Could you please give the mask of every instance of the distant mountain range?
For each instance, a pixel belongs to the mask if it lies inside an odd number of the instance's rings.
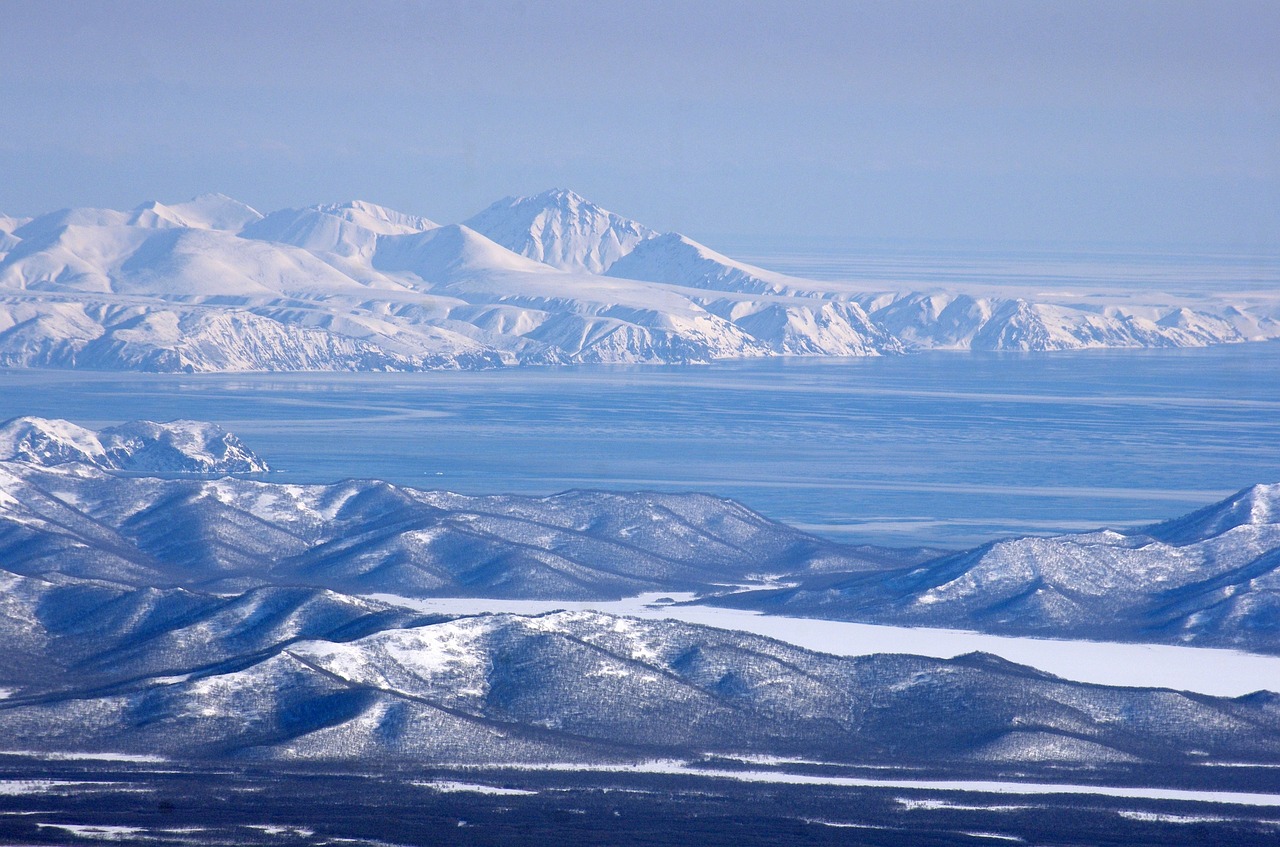
[[[594,205],[571,191],[555,190],[528,197],[506,198],[460,224],[445,225],[359,201],[263,214],[231,198],[208,194],[183,204],[146,203],[133,210],[67,209],[28,219],[0,217],[0,366],[72,367],[173,372],[272,370],[409,370],[582,362],[680,363],[776,355],[853,356],[896,354],[915,349],[1046,350],[1104,347],[1192,346],[1280,337],[1280,302],[1260,295],[1186,302],[1161,295],[1127,296],[1120,302],[1083,296],[999,295],[943,289],[921,291],[879,283],[819,282],[780,274],[732,260],[678,233],[663,234]]]

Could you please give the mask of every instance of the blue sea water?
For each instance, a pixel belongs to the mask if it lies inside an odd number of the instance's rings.
[[[741,361],[701,367],[601,366],[419,374],[150,375],[43,371],[0,371],[0,418],[29,414],[66,418],[93,427],[135,418],[213,420],[234,431],[278,469],[270,479],[318,483],[359,476],[462,492],[547,494],[570,488],[697,490],[732,497],[767,515],[831,538],[865,544],[965,546],[1003,535],[1134,525],[1176,516],[1253,482],[1280,481],[1280,344],[1258,343],[1189,350],[1004,354],[934,353],[871,359]]]

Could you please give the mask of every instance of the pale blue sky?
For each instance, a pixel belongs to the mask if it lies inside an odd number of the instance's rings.
[[[264,210],[359,197],[446,222],[463,218],[501,196],[562,185],[661,229],[678,229],[697,237],[739,236],[1203,243],[1275,249],[1280,232],[1280,3],[1090,2],[530,3],[163,2],[71,3],[10,1],[0,4],[0,213],[30,214],[68,205],[132,206],[146,199],[180,200],[203,191],[224,191]]]

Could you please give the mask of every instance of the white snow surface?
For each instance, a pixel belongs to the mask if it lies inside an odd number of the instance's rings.
[[[1103,785],[1093,784],[1041,783],[986,780],[941,780],[881,779],[790,773],[784,771],[720,770],[701,767],[678,760],[652,760],[633,764],[604,764],[558,763],[510,764],[508,769],[584,772],[677,774],[715,779],[727,779],[758,783],[844,787],[878,787],[951,792],[958,791],[1007,795],[1095,795],[1124,798],[1164,800],[1271,807],[1280,806],[1280,794]]]
[[[115,783],[47,779],[35,779],[31,780],[0,780],[0,796],[13,796],[50,793],[57,791],[71,789],[77,789],[92,785],[111,785]]]
[[[500,201],[461,224],[447,225],[359,200],[266,214],[226,196],[210,193],[182,203],[147,202],[129,211],[73,207],[26,220],[0,217],[0,366],[76,367],[152,371],[407,370],[585,362],[685,363],[758,356],[869,356],[919,349],[1046,350],[1109,347],[1196,346],[1280,337],[1280,291],[1178,298],[1149,290],[1121,296],[1104,289],[1055,294],[994,288],[917,290],[882,280],[827,282],[792,277],[736,261],[677,233],[660,234],[563,189]]]
[[[61,830],[79,839],[86,839],[120,841],[136,841],[149,831],[143,827],[135,827],[119,825],[98,825],[38,822],[36,826],[41,829]]]
[[[167,205],[154,201],[142,204],[134,210],[128,221],[129,225],[222,230],[236,233],[249,224],[262,219],[261,213],[249,206],[225,195],[216,193],[206,193],[183,203]]]
[[[536,795],[537,791],[499,787],[476,783],[447,780],[438,780],[427,782],[418,782],[413,784],[441,793],[474,793],[501,796],[523,796]]]
[[[124,753],[116,752],[54,752],[19,750],[0,750],[0,755],[20,756],[26,758],[37,758],[52,761],[106,761],[140,763],[163,763],[168,761],[166,757],[150,754]]]
[[[622,259],[610,266],[607,273],[612,276],[722,291],[754,294],[783,293],[794,290],[792,283],[804,283],[786,276],[732,260],[680,234],[668,233],[640,244]]]

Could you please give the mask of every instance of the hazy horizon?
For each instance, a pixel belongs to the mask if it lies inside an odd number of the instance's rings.
[[[1280,57],[1280,7],[1267,3],[861,3],[645,5],[372,3],[130,3],[110,5],[14,2],[0,36],[5,109],[0,110],[0,213],[25,216],[76,204],[128,208],[150,198],[173,202],[217,190],[265,210],[358,198],[447,222],[461,220],[503,196],[566,186],[617,212],[698,238],[895,239],[963,242],[1223,244],[1266,253],[1275,248],[1280,227]]]

